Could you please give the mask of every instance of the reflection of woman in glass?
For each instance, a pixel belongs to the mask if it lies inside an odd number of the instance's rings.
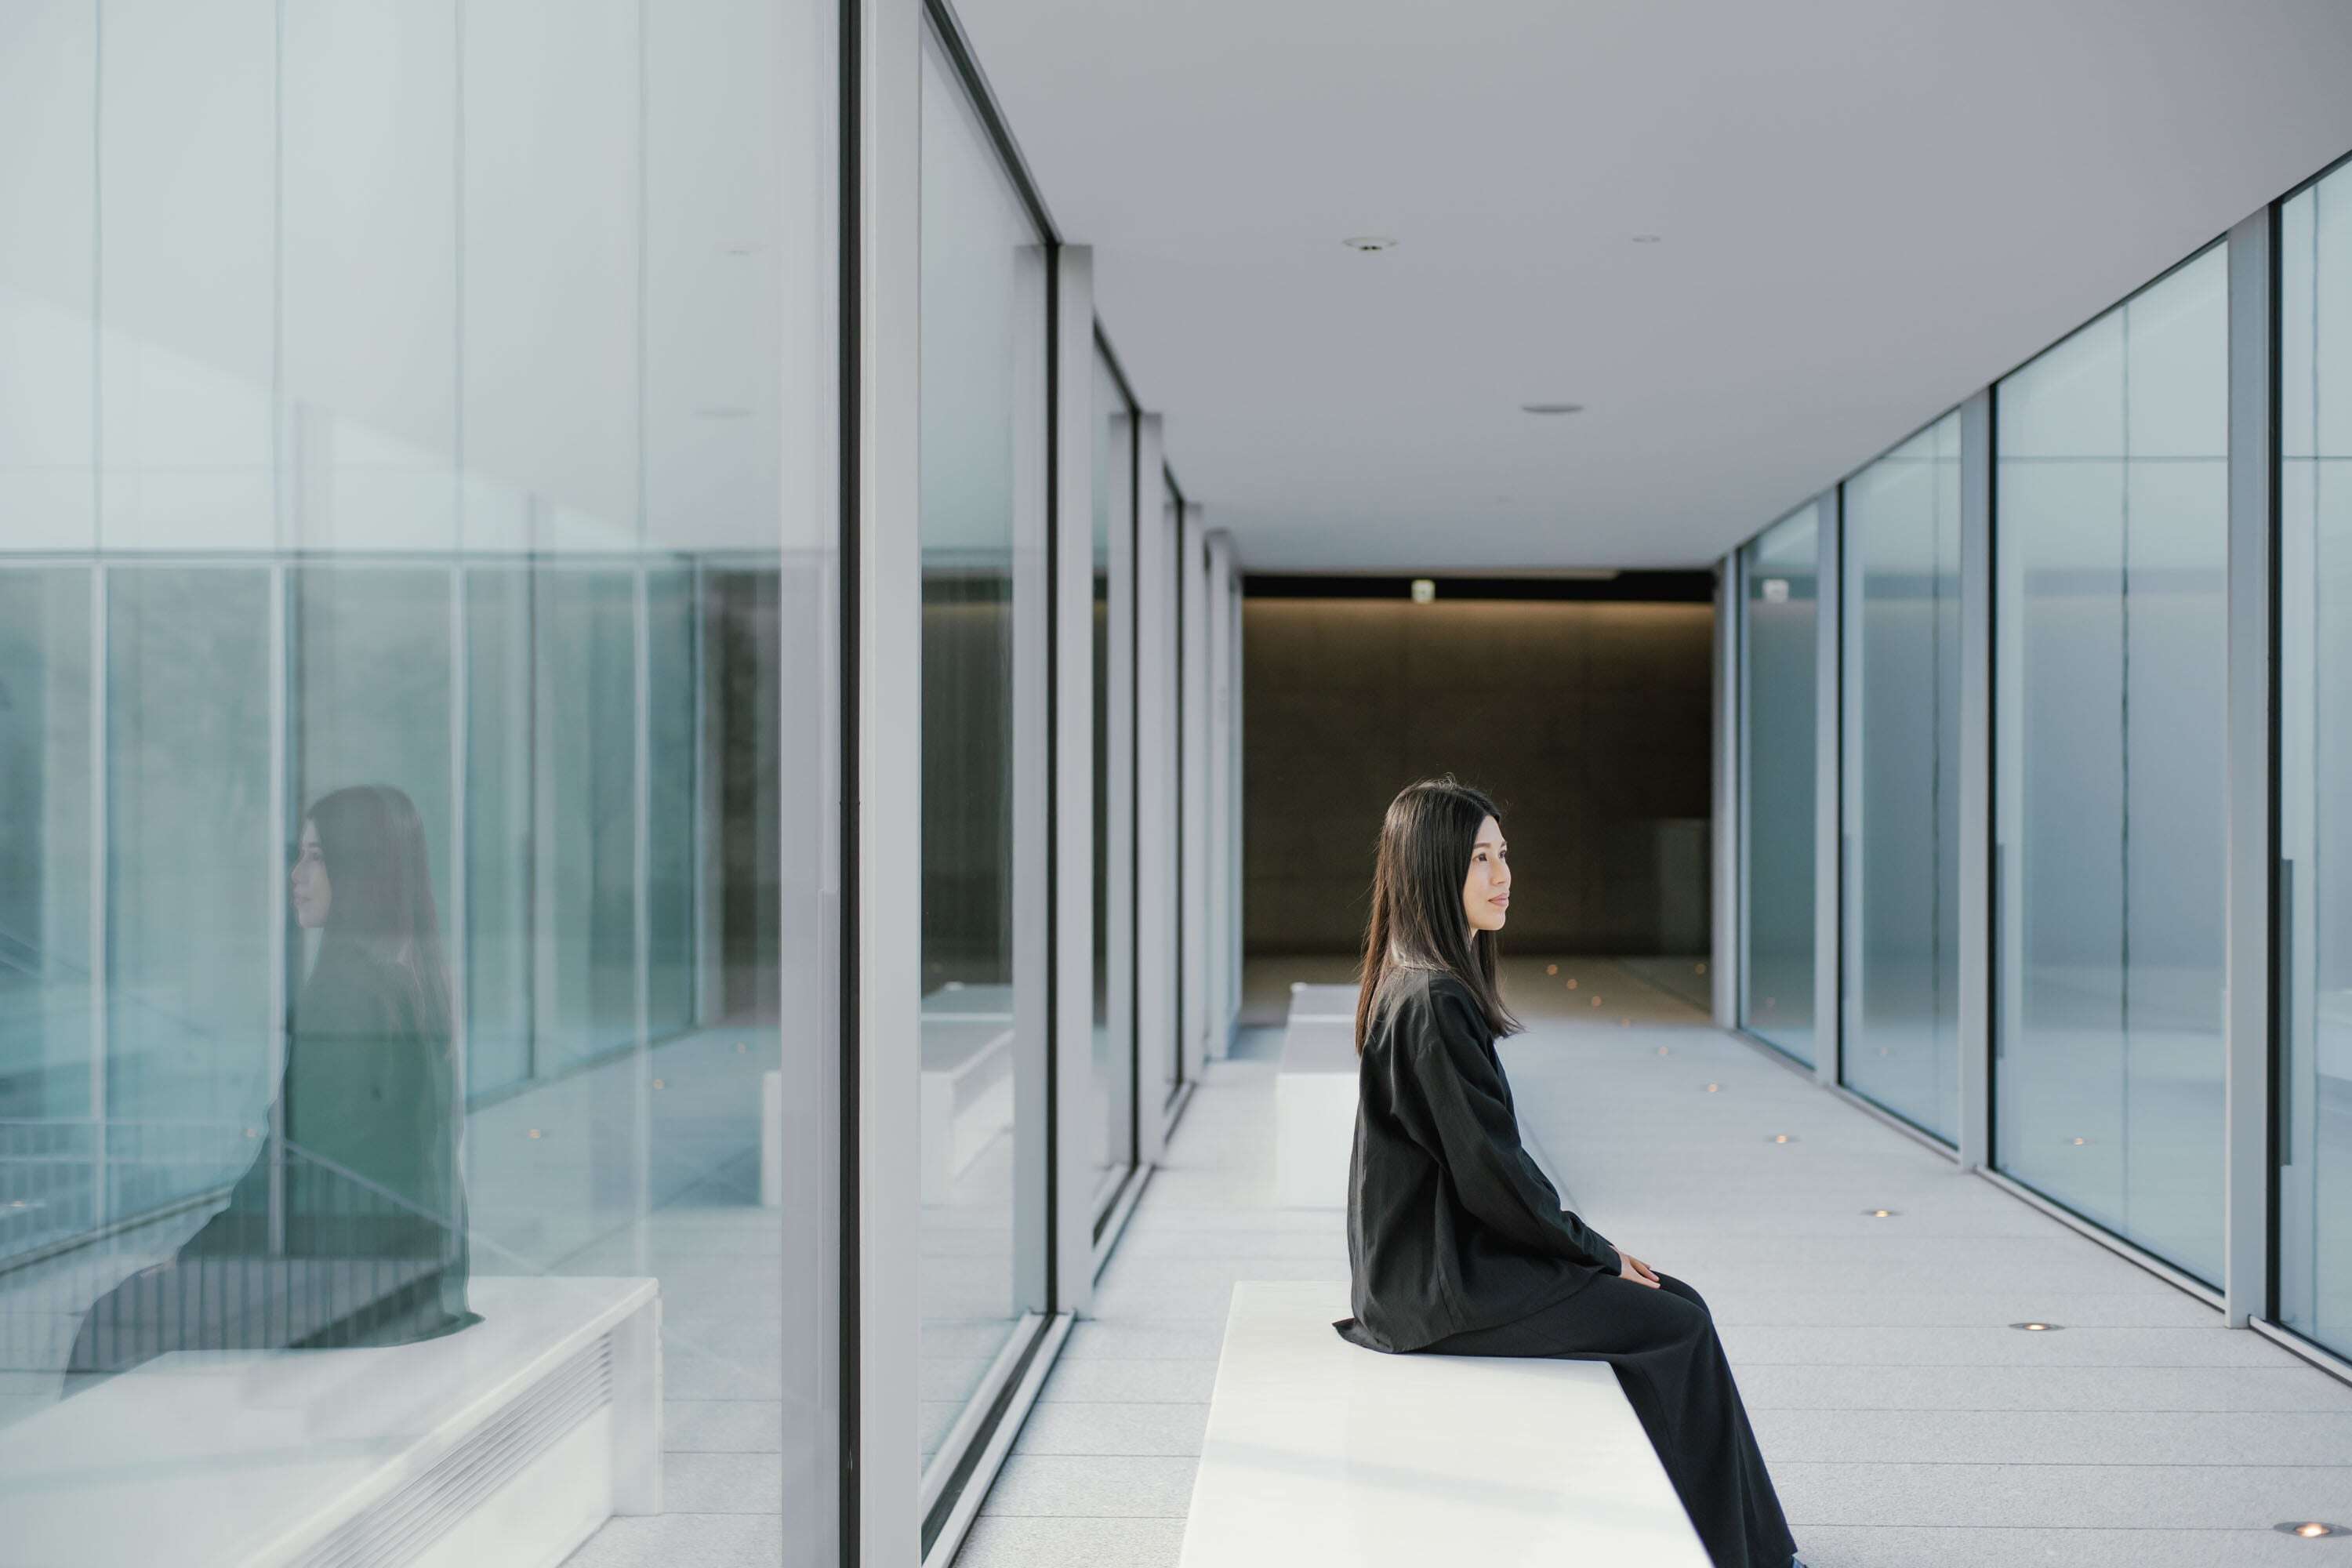
[[[90,1309],[74,1349],[68,1373],[117,1372],[167,1350],[378,1345],[435,1337],[478,1321],[466,1308],[468,1251],[458,1155],[462,1131],[452,1052],[451,989],[439,934],[422,824],[410,797],[394,785],[339,789],[318,801],[304,825],[290,885],[298,924],[320,933],[316,960],[296,1002],[278,1107],[284,1132],[268,1141],[221,1210],[167,1262],[132,1276]]]
[[[472,1321],[465,1304],[467,1267],[465,1207],[458,1173],[459,1119],[452,1051],[451,989],[438,927],[422,822],[409,796],[393,785],[364,785],[335,791],[316,803],[304,826],[290,882],[299,925],[321,932],[316,961],[295,1005],[283,1099],[287,1158],[287,1251],[293,1256],[402,1261],[375,1284],[385,1291],[320,1331],[331,1343],[393,1343],[444,1332]]]

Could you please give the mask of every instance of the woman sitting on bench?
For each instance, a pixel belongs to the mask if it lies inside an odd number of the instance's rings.
[[[1504,925],[1512,879],[1493,802],[1448,778],[1409,785],[1389,806],[1380,843],[1356,1023],[1360,1081],[1348,1212],[1353,1316],[1334,1325],[1349,1342],[1379,1351],[1604,1360],[1611,1363],[1716,1568],[1802,1568],[1706,1303],[1692,1286],[1622,1252],[1570,1212],[1520,1142],[1512,1096],[1492,1041],[1519,1028],[1499,996],[1495,938]]]

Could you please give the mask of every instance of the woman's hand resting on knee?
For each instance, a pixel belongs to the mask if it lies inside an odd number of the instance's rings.
[[[1647,1263],[1621,1249],[1619,1253],[1622,1266],[1620,1277],[1654,1289],[1661,1288],[1657,1275]]]

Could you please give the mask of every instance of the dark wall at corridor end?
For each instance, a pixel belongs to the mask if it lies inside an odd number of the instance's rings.
[[[1244,601],[1244,942],[1251,954],[1352,952],[1360,950],[1381,817],[1396,791],[1412,780],[1448,771],[1498,800],[1516,882],[1506,953],[1702,953],[1707,945],[1713,614],[1709,604],[1447,598],[1255,597]]]

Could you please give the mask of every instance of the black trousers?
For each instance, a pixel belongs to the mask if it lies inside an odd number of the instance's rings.
[[[1691,1285],[1661,1270],[1658,1288],[1604,1275],[1553,1308],[1498,1327],[1454,1334],[1424,1348],[1428,1353],[1554,1357],[1610,1362],[1716,1568],[1788,1568],[1796,1549],[1705,1301]]]

